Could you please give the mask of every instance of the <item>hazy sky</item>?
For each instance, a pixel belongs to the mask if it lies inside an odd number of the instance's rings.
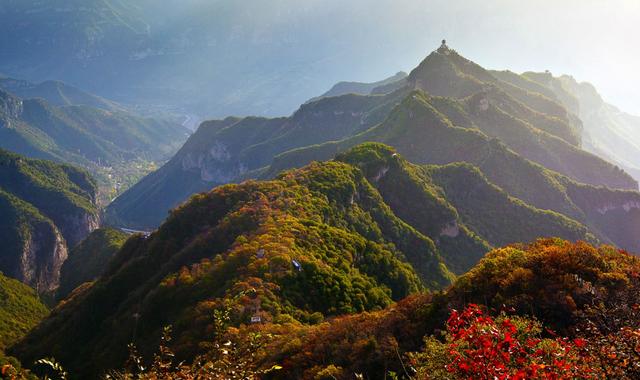
[[[440,39],[446,38],[451,46],[467,57],[488,68],[519,71],[548,69],[555,74],[572,74],[577,80],[593,82],[606,100],[627,111],[640,115],[640,0],[535,0],[527,1],[505,0],[468,0],[464,1],[444,0],[380,0],[322,1],[307,0],[307,11],[312,13],[321,8],[328,28],[349,29],[340,23],[352,21],[359,29],[344,39],[345,45],[361,43],[360,52],[361,60],[346,60],[343,75],[352,75],[341,80],[374,80],[398,70],[410,70],[430,51],[437,47]],[[338,13],[341,17],[331,17],[332,12]]]

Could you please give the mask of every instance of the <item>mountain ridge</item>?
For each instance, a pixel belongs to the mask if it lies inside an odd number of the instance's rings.
[[[86,172],[68,165],[55,164],[48,161],[31,159],[0,149],[0,202],[5,218],[0,219],[2,238],[6,243],[0,250],[2,266],[0,270],[11,276],[36,288],[39,292],[46,293],[55,290],[59,283],[60,268],[67,257],[69,248],[74,246],[99,225],[100,218],[96,201],[96,185]]]

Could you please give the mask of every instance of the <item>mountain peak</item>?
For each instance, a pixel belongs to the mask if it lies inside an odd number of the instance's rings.
[[[445,53],[445,54],[450,52],[450,50],[447,44],[445,39],[443,39],[440,46],[436,51],[440,53]]]

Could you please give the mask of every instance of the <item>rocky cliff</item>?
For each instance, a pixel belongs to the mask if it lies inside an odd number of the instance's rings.
[[[69,248],[77,244],[99,225],[99,217],[96,204],[96,189],[92,180],[85,172],[72,167],[41,160],[32,160],[0,149],[0,239],[3,243],[0,249],[0,271],[33,287],[43,294],[56,290],[59,284],[61,266],[67,258]]]

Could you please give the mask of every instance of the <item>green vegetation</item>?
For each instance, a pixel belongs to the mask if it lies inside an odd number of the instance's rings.
[[[42,160],[29,159],[0,149],[0,207],[3,217],[0,221],[0,237],[5,244],[0,252],[0,269],[9,275],[37,288],[41,292],[51,291],[57,287],[60,267],[66,258],[68,246],[72,246],[81,240],[98,225],[98,212],[95,204],[96,190],[95,184],[86,172],[67,165],[62,165]]]
[[[138,117],[119,109],[106,110],[85,106],[74,105],[61,107],[52,106],[43,99],[20,99],[0,89],[0,142],[0,147],[31,157],[58,161],[78,165],[92,172],[99,182],[101,189],[101,201],[106,202],[155,168],[155,163],[163,162],[173,154],[187,137],[187,130],[170,122]]]
[[[327,160],[361,142],[376,141],[391,145],[412,162],[423,164],[441,164],[465,161],[478,166],[490,180],[512,195],[538,208],[554,210],[576,220],[583,216],[557,186],[555,174],[530,165],[535,163],[581,183],[624,189],[638,189],[637,181],[618,167],[580,148],[582,123],[565,108],[551,90],[533,80],[512,73],[490,72],[448,48],[441,48],[429,55],[408,77],[391,83],[389,91],[372,91],[370,95],[341,94],[348,89],[358,89],[345,84],[336,89],[335,96],[320,97],[303,105],[291,117],[271,119],[250,117],[242,119],[234,118],[204,123],[172,160],[119,197],[106,211],[108,222],[140,228],[153,228],[166,218],[167,210],[175,207],[194,193],[208,190],[216,185],[252,178],[273,178],[283,170],[303,166],[313,161]],[[501,181],[497,177],[506,171],[509,175]]]
[[[461,379],[495,377],[522,379],[634,379],[639,373],[636,363],[640,356],[637,350],[640,333],[639,259],[609,246],[595,247],[582,242],[572,243],[558,239],[543,239],[527,245],[515,245],[494,250],[466,275],[459,278],[451,288],[439,293],[413,295],[383,310],[339,317],[315,325],[303,325],[289,321],[231,327],[229,316],[232,309],[224,308],[214,316],[213,336],[201,342],[207,351],[191,363],[179,363],[174,356],[171,331],[165,328],[158,352],[150,366],[142,369],[143,358],[133,349],[129,360],[130,366],[118,374],[150,379],[177,376],[191,380],[204,374],[228,378],[240,378],[315,379],[387,378],[418,379]]]
[[[635,349],[640,321],[637,312],[640,261],[635,257],[607,246],[596,248],[584,243],[572,243],[556,239],[546,239],[531,244],[501,248],[493,251],[466,275],[458,279],[452,288],[440,294],[412,296],[382,311],[342,317],[313,326],[283,325],[245,326],[238,331],[231,329],[225,339],[242,343],[242,338],[256,333],[268,338],[248,367],[258,371],[280,366],[277,379],[306,379],[321,378],[321,374],[330,374],[338,379],[348,379],[359,373],[366,378],[382,379],[392,371],[402,378],[418,378],[457,379],[478,378],[472,372],[474,367],[483,374],[503,371],[536,370],[535,365],[543,363],[547,365],[524,377],[545,379],[544,372],[559,372],[557,378],[634,378],[639,371],[632,363],[640,357]],[[550,349],[557,360],[545,355]],[[512,355],[521,356],[518,360],[510,360]],[[475,303],[482,306],[466,306]]]
[[[13,351],[25,361],[37,358],[36,351],[47,350],[65,365],[81,374],[119,364],[126,356],[124,349],[134,332],[136,342],[144,353],[155,346],[157,335],[167,323],[174,326],[178,355],[185,357],[201,351],[192,338],[204,334],[211,329],[210,316],[225,305],[232,309],[231,320],[234,325],[249,323],[252,317],[260,317],[261,321],[298,321],[304,323],[316,323],[329,316],[381,309],[402,298],[423,288],[438,289],[450,283],[454,278],[442,260],[433,241],[398,218],[357,168],[340,162],[327,162],[284,173],[277,180],[221,186],[209,193],[195,196],[186,204],[173,211],[166,223],[146,240],[140,236],[130,238],[112,260],[107,270],[98,281],[77,291],[58,308],[50,323],[57,326],[55,333],[43,325]],[[113,331],[96,327],[112,323],[119,327]],[[139,314],[139,324],[131,317]],[[93,341],[104,341],[99,345],[92,345]],[[72,346],[62,342],[79,342]]]
[[[115,200],[106,210],[106,220],[112,224],[125,225],[136,228],[149,228],[157,226],[166,218],[168,210],[178,205],[194,193],[208,190],[217,185],[255,177],[254,172],[270,164],[275,155],[302,146],[341,139],[365,130],[382,121],[393,107],[407,93],[404,88],[387,95],[366,96],[351,94],[335,97],[324,98],[305,104],[291,117],[270,119],[251,117],[241,119],[232,117],[222,120],[204,122],[173,158],[157,171],[150,174]],[[334,152],[322,159],[332,158]],[[306,160],[300,167],[310,163]]]
[[[126,347],[132,338],[143,356],[152,353],[164,326],[172,325],[174,342],[171,347],[177,358],[188,359],[206,351],[199,341],[216,330],[214,316],[226,311],[229,326],[243,327],[257,317],[261,323],[292,324],[296,326],[316,324],[339,315],[378,311],[422,289],[441,290],[454,281],[453,273],[462,273],[475,264],[492,245],[520,238],[530,241],[545,233],[572,239],[595,240],[582,225],[556,213],[538,210],[506,195],[471,165],[420,166],[409,163],[390,147],[368,142],[339,155],[337,159],[283,172],[274,180],[225,185],[194,197],[173,211],[165,223],[149,237],[135,236],[129,239],[110,261],[107,269],[96,282],[80,287],[56,309],[56,313],[10,352],[27,363],[46,353],[61,361],[71,372],[82,376],[123,364],[127,356]],[[493,223],[489,208],[494,208],[504,216]],[[502,239],[496,228],[508,230]],[[473,189],[473,198],[463,195]]]
[[[16,280],[11,279],[0,273],[0,357],[5,349],[19,340],[42,319],[48,314],[48,309],[38,298],[38,296],[34,290]]]
[[[580,184],[568,178],[525,159],[496,139],[491,139],[476,129],[452,126],[444,113],[464,122],[462,107],[452,100],[431,97],[416,90],[399,104],[384,122],[352,138],[299,149],[279,155],[264,176],[271,176],[275,171],[294,166],[303,165],[309,161],[328,159],[332,155],[350,148],[363,141],[379,141],[392,146],[411,162],[421,164],[437,163],[442,164],[462,161],[475,165],[490,182],[499,187],[510,196],[519,199],[529,205],[542,210],[550,210],[574,220],[587,227],[592,235],[604,242],[611,242],[631,251],[640,249],[632,233],[625,226],[633,226],[637,217],[635,206],[628,208],[639,200],[637,192],[616,190]],[[581,195],[590,192],[597,194],[596,202],[585,202]],[[608,204],[614,209],[609,212],[600,213]],[[510,241],[528,240],[530,236],[516,238]],[[595,167],[592,172],[599,173]]]
[[[94,231],[86,238],[69,252],[69,256],[62,266],[60,272],[60,285],[56,292],[56,299],[65,299],[75,288],[84,283],[96,280],[107,268],[110,260],[122,246],[128,237],[126,233],[110,228],[101,228]]]

